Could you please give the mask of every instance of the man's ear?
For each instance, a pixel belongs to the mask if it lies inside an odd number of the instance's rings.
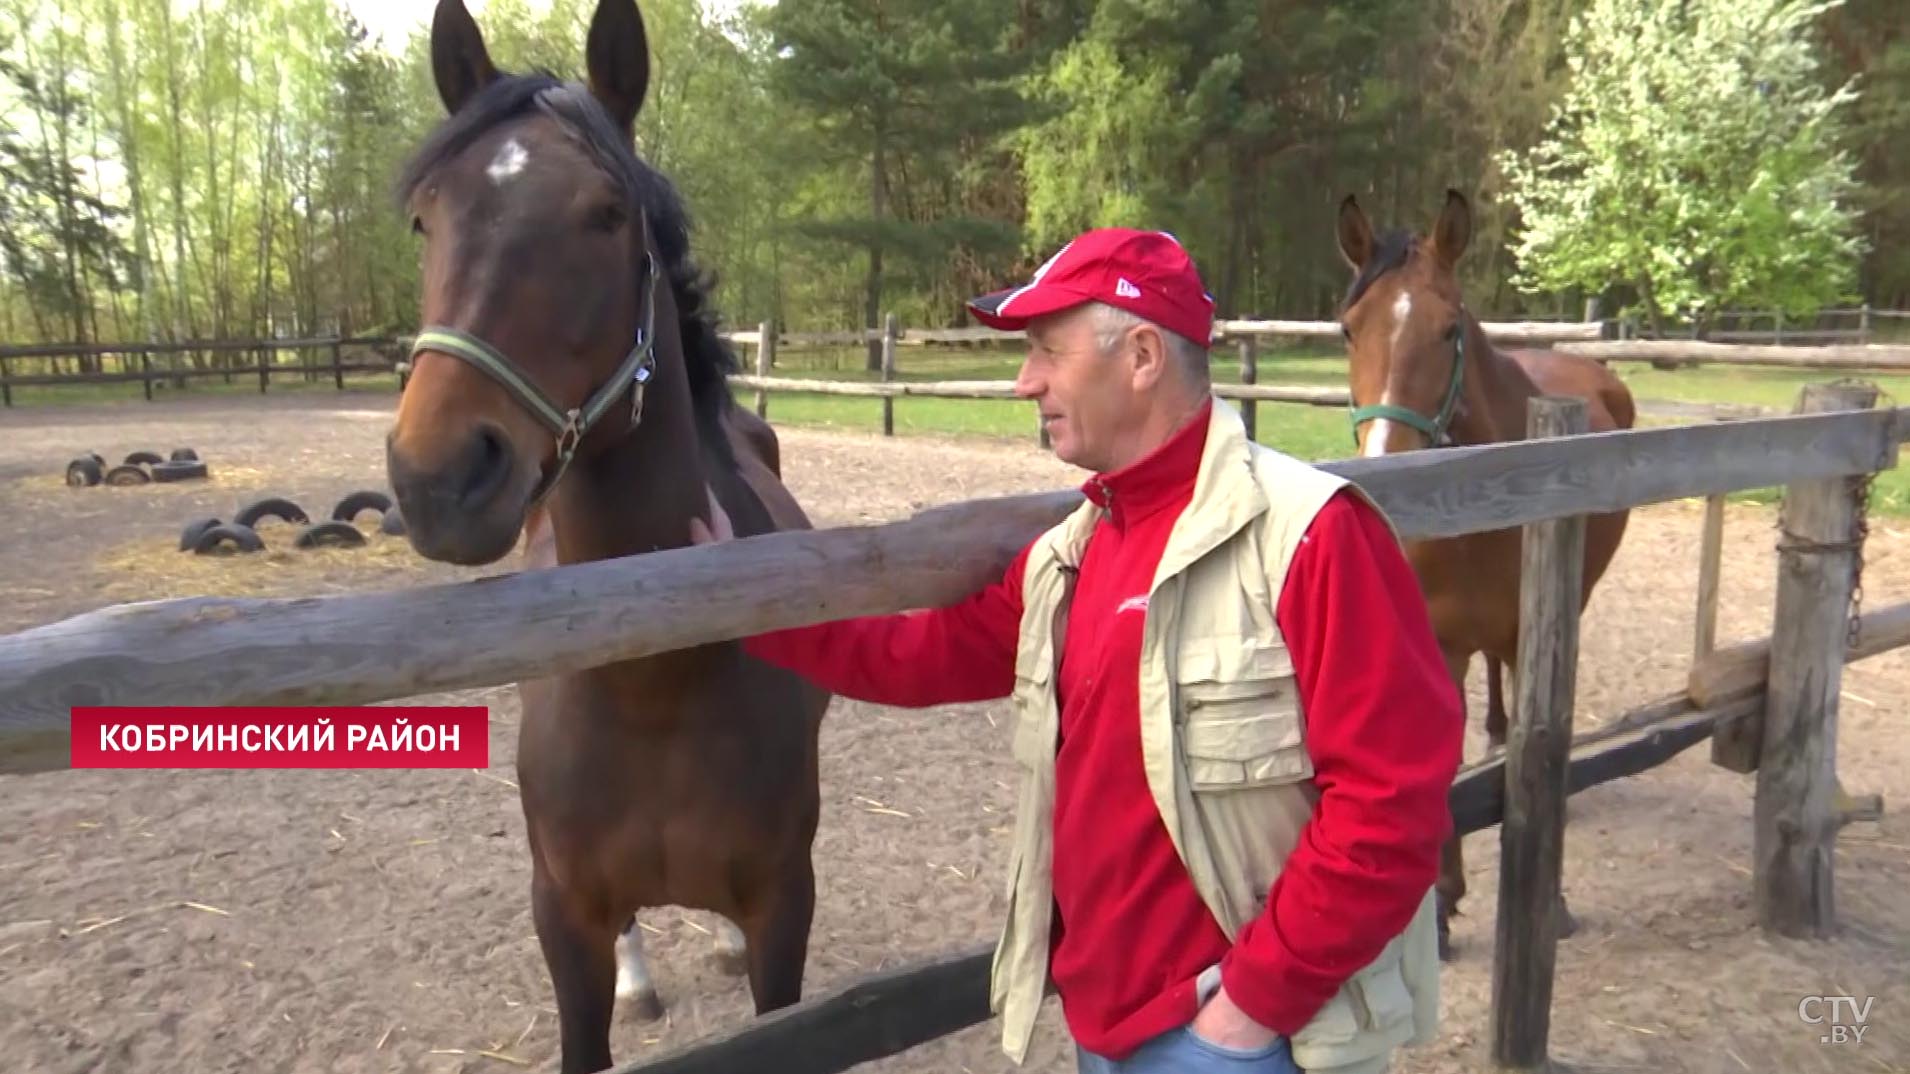
[[[1125,341],[1128,345],[1134,386],[1138,390],[1152,390],[1172,374],[1172,358],[1164,334],[1152,324],[1143,324],[1128,330]]]

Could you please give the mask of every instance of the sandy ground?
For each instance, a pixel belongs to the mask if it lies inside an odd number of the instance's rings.
[[[510,784],[518,701],[510,688],[425,698],[491,706],[493,759],[489,772],[70,772],[6,780],[0,799],[0,1066],[21,1071],[469,1072],[556,1068],[555,1008],[530,921],[522,819]],[[1796,1074],[1910,1070],[1910,834],[1900,812],[1910,751],[1910,663],[1900,651],[1849,668],[1839,733],[1841,772],[1850,790],[1886,793],[1886,818],[1846,828],[1836,854],[1839,936],[1816,944],[1766,939],[1754,926],[1749,898],[1751,780],[1710,766],[1703,746],[1650,773],[1574,798],[1564,880],[1583,931],[1560,948],[1552,1049],[1572,1070]],[[267,494],[293,497],[316,516],[351,489],[383,487],[382,437],[394,400],[349,395],[6,411],[0,418],[0,628],[15,630],[118,602],[197,593],[308,594],[470,576],[419,561],[389,537],[358,550],[295,553],[290,528],[267,524],[267,555],[209,562],[173,551],[182,524]],[[811,993],[880,969],[993,938],[1012,796],[999,704],[906,712],[838,700],[823,732],[823,815],[815,852],[820,889],[807,980]],[[1644,509],[1584,622],[1577,721],[1583,729],[1680,685],[1689,654],[1699,532],[1696,504]],[[1029,445],[882,439],[784,429],[785,472],[819,525],[894,518],[937,502],[1069,484],[1073,474]],[[713,967],[705,918],[662,907],[642,916],[668,1020],[619,1023],[613,1046],[620,1062],[686,1043],[749,1017],[746,987]],[[1498,837],[1489,831],[1468,840],[1471,896],[1455,926],[1461,959],[1447,970],[1442,1038],[1402,1058],[1398,1071],[1450,1074],[1484,1065]],[[1730,516],[1720,635],[1725,642],[1768,632],[1774,577],[1772,514],[1747,508]],[[68,457],[191,446],[211,465],[211,481],[130,489],[66,489],[59,478]],[[883,1072],[1010,1072],[985,1024],[862,1069]],[[1873,608],[1910,593],[1910,536],[1888,521],[1873,526],[1864,588]],[[1817,994],[1875,996],[1862,1044],[1828,1045],[1799,1016],[1799,1000]],[[1029,1072],[1073,1070],[1058,1010],[1050,1002]]]

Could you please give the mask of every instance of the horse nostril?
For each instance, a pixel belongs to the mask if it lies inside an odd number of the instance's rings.
[[[476,432],[464,483],[459,492],[459,503],[463,508],[474,509],[484,506],[502,489],[510,471],[510,454],[503,434],[493,426],[481,425]]]

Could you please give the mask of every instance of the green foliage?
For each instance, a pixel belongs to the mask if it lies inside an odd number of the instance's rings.
[[[917,326],[965,325],[962,299],[1020,278],[1077,231],[1108,223],[1170,229],[1192,248],[1225,316],[1329,316],[1347,280],[1332,241],[1333,206],[1351,191],[1389,225],[1423,224],[1448,185],[1475,195],[1477,231],[1461,272],[1469,303],[1486,315],[1521,316],[1523,304],[1576,313],[1574,290],[1633,290],[1677,317],[1743,304],[1803,311],[1861,288],[1878,304],[1910,304],[1910,30],[1901,2],[1491,0],[780,0],[718,15],[700,0],[640,0],[651,49],[651,86],[636,128],[640,151],[681,188],[726,321],[819,330],[874,324],[888,311]],[[0,341],[406,332],[417,327],[418,249],[390,195],[399,163],[441,117],[424,33],[382,48],[333,0],[0,0]],[[504,67],[578,77],[593,0],[489,0],[479,17],[493,57]]]
[[[1698,320],[1723,308],[1775,308],[1799,315],[1849,297],[1863,245],[1857,232],[1852,158],[1841,147],[1845,112],[1856,91],[1821,84],[1810,28],[1836,4],[1791,0],[1690,0],[1675,4],[1641,4],[1628,0],[1596,0],[1572,24],[1565,39],[1572,82],[1542,141],[1527,156],[1510,150],[1500,156],[1524,225],[1517,249],[1523,268],[1517,282],[1527,290],[1602,289],[1612,281],[1633,284],[1655,323],[1670,315]]]

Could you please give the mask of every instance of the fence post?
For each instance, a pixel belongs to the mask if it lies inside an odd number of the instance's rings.
[[[1758,921],[1766,931],[1797,938],[1828,936],[1835,926],[1834,847],[1837,832],[1835,730],[1847,638],[1853,628],[1851,599],[1862,554],[1868,477],[1801,481],[1786,488],[1780,515],[1779,568],[1761,742],[1757,744],[1753,885]],[[1873,386],[1807,385],[1796,409],[1805,413],[1871,408],[1879,395]]]
[[[775,336],[772,330],[773,322],[759,322],[759,341],[756,356],[756,373],[758,377],[767,378],[770,374],[775,343]],[[768,390],[759,386],[756,396],[756,409],[758,416],[766,419],[768,400]]]
[[[1865,300],[1859,311],[1859,343],[1866,344],[1870,342],[1871,334],[1871,305]]]
[[[259,390],[262,395],[267,393],[270,367],[269,362],[271,352],[262,344],[257,351],[259,386]]]
[[[1733,772],[1750,773],[1760,769],[1771,710],[1768,703],[1764,719],[1738,720],[1719,726],[1712,736],[1711,762]],[[1877,389],[1871,387],[1806,385],[1793,408],[1793,414],[1817,413],[1872,408],[1878,397]],[[1843,478],[1801,483],[1786,489],[1783,511],[1794,511],[1793,500],[1802,494],[1804,506],[1809,506],[1814,494],[1835,494],[1846,485]],[[1796,619],[1780,605],[1773,635],[1773,653],[1781,643],[1784,622]],[[1784,564],[1780,559],[1780,586],[1785,583],[1782,574]],[[1785,520],[1782,524],[1789,530],[1791,524]]]
[[[1584,538],[1584,516],[1572,516],[1526,525],[1522,542],[1520,614],[1515,702],[1505,753],[1505,803],[1501,831],[1501,865],[1492,988],[1492,1060],[1503,1069],[1540,1069],[1546,1065],[1557,941],[1562,910],[1561,875],[1569,751],[1575,693]],[[1528,437],[1583,435],[1590,425],[1584,400],[1539,396],[1528,403]]]
[[[342,345],[340,340],[334,340],[330,346],[332,361],[333,377],[336,389],[340,391],[344,390],[344,372],[342,360]]]
[[[1725,498],[1722,493],[1706,497],[1701,543],[1700,568],[1697,599],[1698,603],[1694,630],[1693,663],[1714,652],[1721,574],[1721,561]]]
[[[6,357],[0,355],[0,404],[9,408],[13,406],[12,390],[10,380],[10,363]]]
[[[1241,384],[1252,385],[1257,382],[1257,336],[1245,335],[1239,343],[1239,352],[1241,367]],[[1247,437],[1251,441],[1256,439],[1257,421],[1257,406],[1254,400],[1242,400],[1241,411]]]
[[[142,375],[144,397],[149,403],[153,398],[154,385],[149,352],[142,350],[139,355]]]
[[[885,315],[881,361],[881,381],[886,384],[893,381],[895,372],[896,351],[898,336],[898,322],[895,314],[891,312]],[[884,437],[893,436],[893,396],[883,396],[882,401],[882,423]]]

